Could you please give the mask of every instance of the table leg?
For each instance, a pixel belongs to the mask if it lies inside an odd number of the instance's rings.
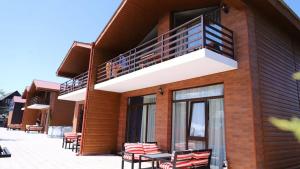
[[[154,160],[152,158],[152,169],[154,169]]]
[[[141,155],[139,158],[139,169],[141,169]]]

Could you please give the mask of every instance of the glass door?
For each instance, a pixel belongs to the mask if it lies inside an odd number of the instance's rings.
[[[173,102],[172,125],[172,151],[176,150],[197,149],[212,149],[211,168],[214,169],[221,169],[223,163],[226,159],[225,133],[224,114],[224,106],[223,85],[213,85],[215,86],[210,86],[188,89],[173,92]]]

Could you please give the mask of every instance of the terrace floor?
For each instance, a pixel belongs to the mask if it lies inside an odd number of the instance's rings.
[[[102,156],[76,156],[75,153],[70,150],[65,149],[61,148],[62,139],[54,138],[50,138],[44,134],[30,133],[26,133],[22,131],[8,131],[4,128],[0,128],[0,145],[3,147],[7,147],[12,154],[12,158],[0,158],[0,169],[67,169],[121,169],[121,157],[112,155]],[[125,162],[125,168],[130,169],[130,164]],[[150,166],[147,162],[142,167],[148,167]],[[138,169],[138,165],[136,163],[135,169]]]

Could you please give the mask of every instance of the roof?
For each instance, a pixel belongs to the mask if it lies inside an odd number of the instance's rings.
[[[300,19],[298,15],[282,0],[277,1],[282,4],[281,5],[289,11],[293,16],[293,18],[294,16],[296,20],[297,19],[300,23]]]
[[[36,88],[36,90],[41,90],[45,89],[46,90],[50,90],[59,91],[60,89],[60,84],[58,83],[46,81],[40,80],[33,80],[33,83],[31,84],[34,84]],[[31,89],[32,87],[34,85],[31,85]]]
[[[17,103],[25,103],[26,101],[26,99],[22,99],[22,97],[20,96],[14,96],[13,99],[14,102]]]
[[[173,11],[178,11],[186,9],[191,9],[195,8],[201,4],[205,4],[209,5],[216,4],[220,4],[220,1],[210,0],[209,1],[205,0],[201,1],[193,0],[178,1],[170,0],[162,0],[164,1],[156,0],[123,0],[122,2],[103,30],[97,38],[95,42],[95,46],[100,47],[105,50],[112,50],[110,51],[121,50],[117,52],[123,52],[137,45],[142,39],[153,27],[157,22],[158,17],[161,17],[161,15],[164,10]],[[300,23],[299,18],[283,1],[279,0],[243,0],[246,2],[255,4],[260,7],[259,10],[269,13],[267,12],[271,11],[270,15],[276,15],[280,16],[280,21],[284,20],[284,24],[288,24],[293,29],[295,33],[300,31]],[[228,1],[232,1],[233,4],[235,0],[226,0]]]
[[[72,78],[82,73],[87,71],[89,64],[91,46],[93,46],[89,43],[86,43],[74,41],[68,52],[64,58],[64,59],[57,70],[57,75],[60,76],[70,78]]]
[[[11,95],[20,96],[20,93],[17,91],[13,91],[15,92],[11,92],[6,94],[0,98],[0,102],[1,101],[7,98],[8,97],[13,96]]]
[[[24,99],[25,97],[26,99],[27,93],[30,89],[30,86],[26,86],[22,94],[22,98]]]

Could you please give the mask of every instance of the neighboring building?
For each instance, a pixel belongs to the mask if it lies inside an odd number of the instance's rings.
[[[9,110],[8,121],[8,126],[12,124],[14,125],[17,124],[22,124],[22,121],[24,109],[23,110],[26,101],[24,98],[23,100],[21,96],[14,96],[11,102]]]
[[[85,80],[83,89],[71,88],[77,84],[71,81],[70,85],[62,84],[60,98],[74,101],[85,100],[80,155],[115,153],[121,150],[122,142],[156,141],[163,150],[173,151],[173,150],[213,148],[212,168],[220,169],[223,161],[228,160],[230,169],[285,169],[300,168],[300,145],[291,133],[280,131],[269,123],[269,117],[278,117],[286,119],[293,117],[300,117],[299,82],[292,80],[291,75],[300,69],[300,19],[280,1],[272,0],[259,1],[235,0],[212,0],[208,1],[190,0],[179,1],[169,0],[124,0],[94,44],[83,47],[79,42],[73,45],[58,71],[57,75],[73,78],[88,70],[88,74],[81,75],[88,78],[87,85]],[[70,87],[70,92],[64,93]]]
[[[65,58],[61,64],[57,71],[57,75],[66,78],[70,78],[70,80],[60,85],[60,94],[58,99],[63,100],[72,101],[75,103],[73,121],[73,132],[78,132],[79,134],[82,130],[83,116],[84,107],[86,96],[87,83],[88,77],[88,70],[89,66],[90,54],[91,44],[79,42],[74,42],[71,47]]]
[[[2,127],[6,126],[7,122],[7,119],[8,115],[11,102],[14,96],[20,96],[20,93],[17,91],[13,91],[15,92],[11,92],[5,95],[0,98],[0,127]]]
[[[43,127],[44,132],[51,136],[61,136],[65,132],[70,131],[72,127],[72,120],[74,108],[74,103],[67,101],[62,101],[57,99],[59,92],[59,84],[57,83],[38,80],[34,80],[29,88],[25,90],[23,94],[23,98],[26,98],[25,109],[23,115],[22,124],[23,124],[22,128],[24,131],[27,125],[35,125],[37,124]]]

